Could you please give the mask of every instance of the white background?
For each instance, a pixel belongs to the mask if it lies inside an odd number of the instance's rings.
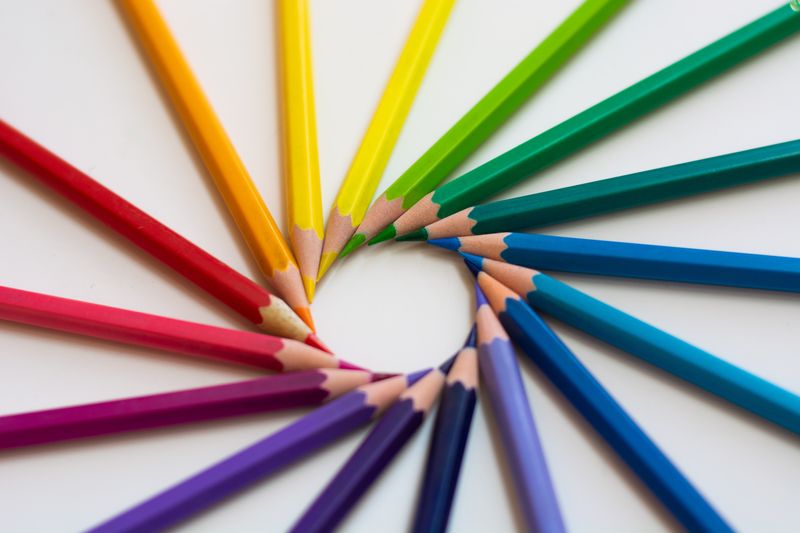
[[[215,255],[257,280],[258,274],[182,128],[112,2],[96,0],[0,0],[0,116]],[[744,531],[796,531],[800,451],[797,439],[557,323],[567,343],[731,524]],[[0,454],[0,527],[5,531],[71,531],[86,528],[287,424],[299,414],[286,412]],[[219,325],[244,327],[237,317],[5,163],[0,163],[0,284]],[[361,252],[334,268],[319,289],[314,311],[321,336],[345,358],[379,369],[405,371],[439,363],[458,347],[471,321],[472,291],[469,277],[456,258],[418,243],[384,245]],[[797,138],[800,115],[797,99],[800,39],[794,38],[516,188],[509,195],[533,192]],[[459,170],[467,170],[776,7],[778,1],[730,0],[719,2],[641,0],[630,5]],[[283,219],[279,166],[273,13],[266,0],[161,0],[166,17],[275,217]],[[220,383],[254,376],[250,371],[9,324],[0,324],[0,413],[10,413]],[[564,280],[791,390],[800,391],[800,297],[789,294],[564,275]],[[459,0],[384,177],[383,189],[579,3],[574,0]],[[330,205],[419,6],[419,1],[313,0],[312,5],[320,154],[326,208]],[[555,227],[556,234],[799,256],[798,175],[738,189]],[[660,505],[538,372],[525,362],[523,372],[568,528],[574,531],[663,531],[677,527]],[[194,520],[187,531],[275,531],[287,528],[359,443],[363,431]],[[452,518],[452,531],[509,531],[521,526],[485,401],[477,411]],[[346,531],[404,531],[412,514],[430,430],[428,423],[395,461],[345,523]]]

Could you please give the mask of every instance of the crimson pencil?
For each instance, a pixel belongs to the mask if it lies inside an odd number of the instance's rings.
[[[279,372],[326,368],[358,369],[355,365],[338,360],[326,352],[295,340],[253,332],[235,330],[170,318],[0,286],[0,319],[15,322],[187,355],[246,365]]]
[[[319,408],[281,430],[232,455],[90,530],[94,533],[106,532],[113,533],[160,531],[174,525],[240,491],[375,419],[405,390],[428,372],[424,371],[404,376],[397,376],[362,386]]]
[[[272,334],[295,339],[327,350],[310,329],[291,309],[285,302],[189,241],[6,123],[0,119],[0,154],[27,172],[33,177],[92,216],[250,321]]]
[[[322,369],[266,377],[215,386],[25,413],[0,417],[0,449],[6,449],[195,422],[298,407],[318,405],[370,381],[373,375],[364,371]]]

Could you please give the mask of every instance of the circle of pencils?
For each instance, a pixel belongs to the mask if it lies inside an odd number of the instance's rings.
[[[201,359],[271,374],[224,384],[0,415],[0,450],[10,450],[120,434],[276,411],[309,409],[284,427],[126,509],[110,509],[89,532],[163,531],[193,518],[372,423],[372,427],[326,485],[307,484],[304,510],[293,523],[292,533],[335,531],[427,423],[432,427],[425,458],[418,457],[420,482],[407,528],[416,533],[443,533],[452,522],[463,467],[473,460],[470,442],[477,405],[485,405],[498,435],[494,451],[510,473],[509,492],[526,531],[561,533],[568,530],[568,515],[558,493],[564,482],[548,462],[547,433],[537,422],[540,407],[531,401],[522,378],[528,364],[546,379],[674,520],[688,531],[727,532],[735,527],[634,419],[552,328],[549,319],[562,322],[669,376],[702,392],[702,401],[719,399],[793,440],[800,436],[800,395],[759,376],[540,271],[800,293],[800,258],[519,232],[800,173],[800,139],[495,201],[492,197],[719,76],[800,31],[800,2],[793,0],[444,184],[445,180],[620,13],[629,0],[585,0],[375,198],[383,175],[457,0],[423,0],[324,224],[311,41],[311,1],[275,0],[283,164],[288,230],[285,239],[154,0],[120,0],[119,4],[258,267],[275,294],[231,268],[0,118],[0,156],[207,294],[262,331],[232,329],[0,285],[0,320],[179,356],[177,362]],[[475,297],[474,321],[461,349],[438,367],[409,372],[380,372],[340,358],[316,336],[310,308],[318,282],[336,261],[363,246],[388,241],[424,241],[468,268]]]

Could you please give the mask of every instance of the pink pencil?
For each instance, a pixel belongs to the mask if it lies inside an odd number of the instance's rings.
[[[208,358],[252,366],[273,371],[291,371],[322,368],[336,368],[357,369],[361,368],[333,357],[328,353],[298,341],[259,333],[235,330],[169,318],[0,286],[0,319],[162,350],[198,357]]]

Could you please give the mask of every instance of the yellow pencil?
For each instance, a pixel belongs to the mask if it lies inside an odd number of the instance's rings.
[[[318,279],[328,270],[360,224],[376,190],[440,37],[455,1],[451,0],[426,0],[423,4],[362,141],[359,149],[354,157],[329,215],[320,265]]]
[[[283,165],[286,185],[289,238],[298,262],[303,282],[309,301],[313,299],[321,252],[324,227],[321,197],[313,84],[313,73],[308,0],[277,0],[277,5],[283,108]]]
[[[153,0],[121,0],[121,5],[157,72],[216,185],[258,265],[270,284],[309,325],[313,327],[307,300],[299,271],[289,248],[276,224],[178,46]]]

